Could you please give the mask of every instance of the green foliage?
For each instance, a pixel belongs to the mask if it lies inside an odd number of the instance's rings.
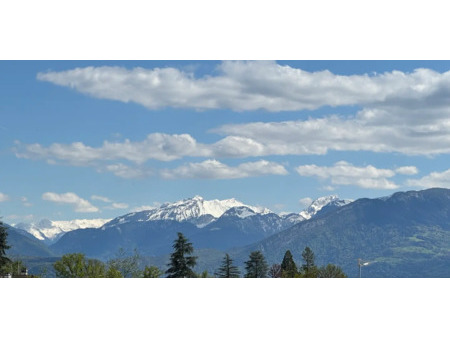
[[[146,266],[144,269],[143,273],[143,277],[146,278],[158,278],[162,276],[163,274],[163,273],[158,267],[154,266]]]
[[[108,278],[122,278],[124,277],[119,270],[118,270],[114,267],[113,266],[109,266],[106,272],[105,277]]]
[[[128,256],[122,247],[117,253],[115,258],[107,262],[108,268],[119,271],[122,276],[126,278],[136,278],[143,277],[143,271],[139,269],[140,254],[135,250],[133,256]]]
[[[205,270],[201,273],[196,275],[197,278],[211,278],[213,277],[209,275],[207,270]]]
[[[245,267],[246,271],[245,278],[267,278],[268,266],[265,259],[263,254],[259,251],[252,251],[249,256],[249,260],[245,262]]]
[[[24,263],[20,260],[8,260],[10,261],[3,265],[0,272],[3,274],[11,274],[12,277],[20,276],[24,274],[27,269],[27,268]]]
[[[6,230],[6,227],[3,226],[3,222],[0,220],[0,271],[3,267],[3,266],[10,262],[10,259],[6,257],[6,250],[10,248],[7,243],[7,238],[8,234]]]
[[[281,278],[282,276],[282,272],[281,265],[279,264],[274,264],[270,267],[269,272],[269,276],[272,278]]]
[[[84,254],[80,253],[73,253],[71,254],[67,254],[62,256],[62,258],[53,265],[56,273],[56,277],[63,278],[84,278],[86,275],[86,264]]]
[[[104,263],[100,261],[92,259],[86,259],[83,253],[72,253],[71,254],[67,254],[61,257],[61,259],[57,261],[53,264],[54,269],[56,273],[56,277],[63,278],[101,278],[108,277],[107,274],[106,268]]]
[[[92,259],[88,259],[85,263],[85,277],[90,278],[104,278],[106,275],[106,268],[104,263],[100,261]]]
[[[237,266],[233,265],[233,261],[227,253],[223,259],[222,264],[217,270],[214,274],[216,277],[223,278],[239,278],[240,274],[239,270]]]
[[[193,253],[194,249],[191,243],[187,240],[182,233],[178,232],[178,238],[174,241],[173,248],[174,250],[170,257],[170,263],[168,264],[169,268],[166,272],[168,278],[194,278],[197,276],[192,269],[196,264],[197,257],[190,255]]]
[[[313,251],[308,247],[306,247],[302,253],[302,257],[304,261],[304,264],[302,265],[301,272],[301,276],[307,278],[316,278],[318,274],[318,269],[315,264],[315,256]]]
[[[283,260],[281,264],[281,277],[284,278],[294,278],[298,273],[297,267],[293,259],[293,257],[290,250],[287,250],[284,256]]]
[[[344,278],[348,277],[346,275],[340,267],[332,264],[328,264],[327,266],[321,267],[319,268],[318,273],[318,278]]]

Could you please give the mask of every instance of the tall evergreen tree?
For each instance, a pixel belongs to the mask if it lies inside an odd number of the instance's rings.
[[[247,272],[244,277],[247,278],[267,278],[268,266],[264,257],[261,251],[253,251],[255,252],[251,252],[249,256],[249,260],[245,262],[245,268]]]
[[[6,250],[10,248],[7,243],[7,238],[8,234],[6,229],[7,228],[3,226],[3,222],[0,220],[0,269],[1,269],[7,264],[11,261],[10,260],[6,255]]]
[[[304,261],[304,263],[302,266],[302,271],[303,277],[310,278],[316,278],[318,275],[318,269],[315,264],[315,256],[313,251],[308,247],[306,247],[302,253],[302,257]]]
[[[297,267],[293,259],[293,257],[290,251],[291,250],[287,250],[284,256],[283,260],[281,264],[281,274],[282,278],[294,278],[297,274],[298,272]]]
[[[214,274],[216,277],[223,278],[239,278],[240,274],[239,270],[237,266],[233,265],[233,261],[228,254],[226,254],[222,262],[222,264]]]
[[[174,242],[173,247],[174,251],[171,255],[170,259],[169,268],[166,272],[168,278],[194,278],[197,276],[192,269],[196,264],[197,257],[191,255],[194,250],[192,243],[187,240],[182,233],[178,232],[178,238]]]

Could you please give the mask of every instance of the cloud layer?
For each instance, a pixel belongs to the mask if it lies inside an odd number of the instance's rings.
[[[74,207],[75,212],[86,213],[98,212],[100,210],[94,206],[88,201],[79,197],[79,196],[74,193],[70,192],[60,194],[52,192],[47,192],[42,195],[42,199],[48,201],[63,204],[68,204]]]
[[[66,71],[38,73],[37,79],[72,88],[78,91],[98,98],[137,103],[151,109],[167,107],[203,109],[212,109],[219,108],[240,111],[263,109],[271,111],[314,109],[324,106],[363,105],[397,105],[397,104],[429,101],[431,103],[449,103],[450,81],[450,73],[441,74],[428,69],[418,69],[411,73],[396,71],[371,75],[337,75],[327,71],[309,72],[288,66],[283,66],[271,61],[237,62],[226,61],[219,65],[215,76],[207,75],[197,79],[192,73],[169,67],[152,69],[138,68],[129,69],[118,67],[94,67],[78,68]]]
[[[161,177],[168,179],[177,179],[181,178],[186,179],[191,179],[195,178],[202,179],[232,179],[268,175],[287,175],[288,173],[286,169],[281,165],[276,163],[263,160],[255,162],[242,163],[236,167],[231,167],[216,160],[208,160],[198,163],[189,163],[174,169],[166,169],[161,172]]]
[[[347,185],[356,186],[367,189],[396,189],[400,187],[388,179],[394,177],[398,173],[404,173],[411,174],[414,170],[415,167],[402,167],[395,170],[377,168],[371,165],[364,167],[358,167],[344,161],[340,161],[329,167],[313,165],[307,165],[299,166],[295,169],[299,175],[309,177],[316,177],[321,180],[329,182],[334,185]]]

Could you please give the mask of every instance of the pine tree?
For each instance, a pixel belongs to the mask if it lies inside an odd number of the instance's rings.
[[[263,255],[260,251],[253,251],[255,252],[251,252],[249,256],[249,260],[245,262],[246,267],[245,267],[247,272],[244,277],[247,278],[267,278],[268,266]]]
[[[238,278],[240,277],[240,273],[238,268],[232,264],[234,262],[233,261],[228,254],[226,254],[219,269],[214,273],[215,276],[221,278]]]
[[[298,272],[297,267],[293,259],[293,257],[290,251],[291,250],[287,250],[284,256],[283,260],[281,264],[281,276],[284,278],[294,278],[297,274]]]
[[[310,278],[316,278],[318,274],[318,269],[315,264],[314,259],[315,261],[315,256],[312,250],[308,247],[306,247],[302,253],[302,257],[305,263],[302,265],[302,269],[303,277]]]
[[[7,264],[10,262],[10,259],[6,257],[6,250],[10,248],[7,243],[7,238],[8,234],[6,229],[7,228],[3,226],[3,223],[0,219],[0,269],[1,269]]]
[[[188,255],[192,254],[194,250],[192,244],[185,238],[183,234],[179,232],[178,237],[174,242],[173,247],[174,251],[171,255],[170,259],[169,268],[166,272],[168,278],[194,278],[197,276],[192,269],[196,264],[197,257]]]

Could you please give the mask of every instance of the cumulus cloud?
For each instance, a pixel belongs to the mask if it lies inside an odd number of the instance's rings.
[[[96,200],[101,201],[105,203],[109,203],[113,202],[108,198],[103,196],[96,195],[92,195],[91,198],[91,200]]]
[[[153,175],[153,171],[149,169],[140,167],[133,167],[126,165],[122,163],[111,164],[107,165],[102,168],[98,168],[98,171],[101,172],[105,171],[110,172],[119,177],[126,179],[135,179],[144,178]]]
[[[442,172],[433,172],[419,179],[411,179],[407,180],[407,185],[416,187],[425,188],[441,187],[442,188],[450,188],[450,169]]]
[[[337,75],[327,71],[309,72],[288,66],[283,66],[271,61],[235,62],[227,61],[220,64],[217,69],[217,75],[208,75],[198,78],[192,73],[169,67],[149,69],[141,68],[128,69],[120,67],[94,67],[78,68],[60,72],[50,71],[37,74],[37,79],[68,87],[97,98],[137,103],[151,109],[167,107],[203,109],[229,109],[240,111],[263,109],[270,111],[278,111],[316,109],[322,106],[361,105],[404,105],[415,106],[414,103],[428,101],[442,105],[450,103],[450,72],[439,73],[429,69],[418,69],[410,73],[395,71],[372,75]]]
[[[137,164],[141,164],[151,159],[162,161],[171,161],[186,156],[205,156],[209,155],[208,150],[201,145],[197,145],[196,140],[191,136],[187,134],[173,134],[153,133],[148,135],[146,139],[140,142],[132,142],[127,139],[122,142],[113,142],[105,141],[101,147],[94,148],[81,142],[77,142],[70,144],[61,144],[55,143],[47,147],[37,144],[24,145],[17,143],[14,149],[17,157],[29,159],[43,159],[50,160],[56,163],[60,161],[67,164],[83,166],[92,165],[99,161],[126,160],[133,162]]]
[[[269,162],[264,160],[253,162],[242,163],[236,167],[231,167],[216,160],[207,160],[199,163],[189,163],[174,169],[166,169],[161,171],[161,176],[166,179],[175,179],[184,178],[191,179],[195,178],[206,179],[234,179],[254,176],[271,175],[287,175],[288,173],[286,169],[281,165],[273,162]]]
[[[313,201],[313,199],[309,197],[304,197],[306,198],[303,198],[299,200],[299,204],[303,207],[305,207],[305,208],[310,206]]]
[[[88,201],[79,197],[75,193],[69,192],[61,194],[56,193],[52,192],[47,192],[42,195],[42,199],[48,201],[63,204],[68,204],[73,206],[75,211],[85,213],[97,212],[100,210],[94,206]]]
[[[4,202],[9,200],[9,196],[5,194],[0,192],[0,202]]]
[[[332,167],[322,167],[315,165],[304,165],[296,168],[297,173],[302,176],[313,177],[323,180],[330,180],[333,185],[351,185],[369,189],[397,189],[399,186],[387,179],[395,176],[395,171],[388,169],[379,169],[373,166],[369,165],[365,167],[358,167],[344,161],[336,162]]]
[[[403,166],[405,167],[400,167],[395,169],[395,172],[399,174],[406,175],[414,175],[418,173],[419,172],[417,168],[414,166]]]
[[[128,204],[124,203],[112,203],[112,205],[111,205],[113,209],[126,209],[130,206]]]
[[[159,202],[153,202],[153,204],[151,205],[144,205],[136,207],[131,210],[133,212],[138,212],[143,211],[150,210],[158,208],[163,204]]]

